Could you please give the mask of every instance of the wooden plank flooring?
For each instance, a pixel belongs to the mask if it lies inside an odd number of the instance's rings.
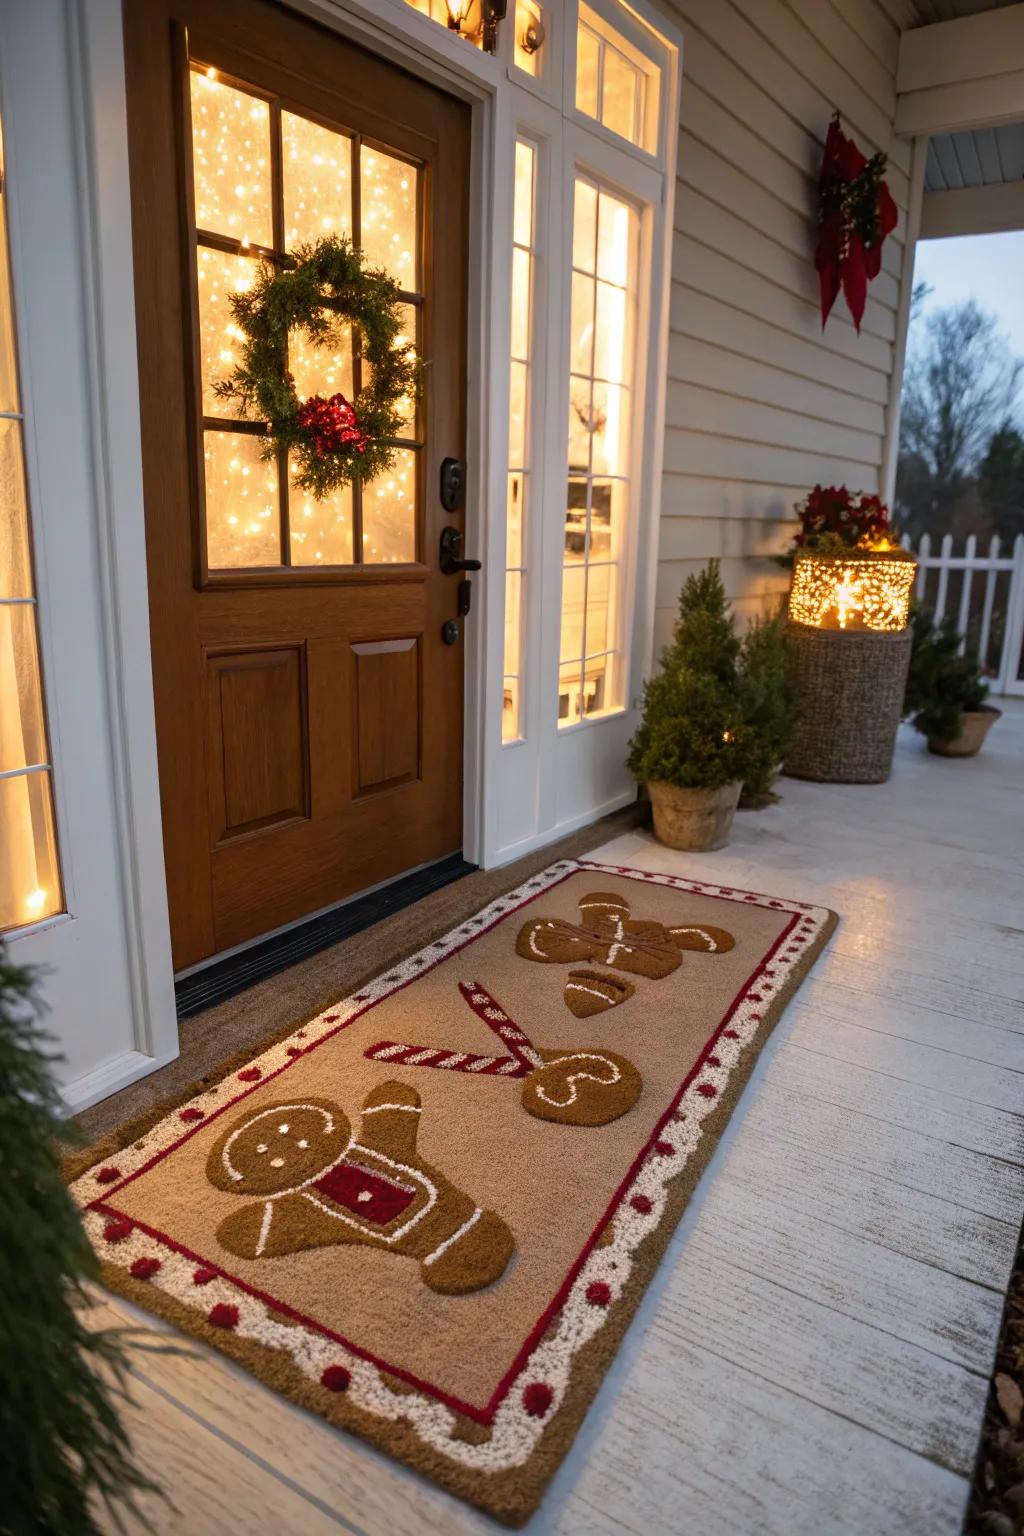
[[[676,855],[636,832],[594,854],[826,904],[841,914],[838,933],[769,1041],[576,1443],[530,1530],[555,1536],[721,1536],[955,1536],[960,1528],[1005,1289],[1024,1206],[1024,705],[1012,703],[976,762],[931,759],[911,733],[902,734],[893,778],[886,787],[822,786],[784,781],[781,805],[740,819],[730,848],[712,855]],[[467,1535],[495,1529],[491,1523],[376,1453],[290,1406],[233,1366],[197,1346],[184,1354],[134,1353],[135,1403],[129,1417],[146,1463],[171,1486],[176,1508],[146,1507],[158,1531],[208,1536],[245,1528],[289,1536],[340,1530],[363,1536]],[[96,1324],[149,1322],[125,1303],[99,1299]]]

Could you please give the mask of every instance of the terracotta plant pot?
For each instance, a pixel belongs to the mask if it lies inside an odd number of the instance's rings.
[[[741,781],[736,781],[715,789],[679,788],[664,782],[656,781],[647,785],[652,804],[655,835],[661,843],[675,849],[693,851],[708,851],[724,847],[728,841],[734,814],[742,787]]]
[[[929,737],[927,743],[929,752],[949,757],[969,757],[977,754],[983,744],[989,730],[1000,717],[1002,711],[995,707],[987,705],[976,711],[966,711],[963,716],[961,734],[953,740],[945,740]]]

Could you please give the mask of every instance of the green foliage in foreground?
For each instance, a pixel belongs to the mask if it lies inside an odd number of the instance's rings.
[[[0,1531],[3,1536],[89,1536],[99,1506],[113,1510],[150,1485],[137,1471],[112,1398],[124,1380],[125,1366],[119,1341],[109,1333],[89,1332],[80,1319],[86,1283],[96,1278],[98,1265],[60,1172],[56,1139],[68,1136],[47,1037],[36,1024],[41,1009],[34,972],[13,964],[0,942],[0,1349]]]

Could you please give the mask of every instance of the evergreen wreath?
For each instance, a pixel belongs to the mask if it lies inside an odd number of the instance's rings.
[[[418,392],[421,366],[412,349],[396,345],[402,329],[401,292],[396,282],[382,270],[365,266],[362,253],[344,236],[330,236],[295,248],[283,269],[264,263],[250,290],[230,296],[234,319],[244,335],[241,360],[230,378],[216,383],[216,395],[239,405],[244,416],[262,418],[267,428],[260,455],[271,460],[281,448],[292,454],[297,470],[292,483],[319,500],[349,483],[357,476],[365,483],[392,467],[397,449],[391,441],[402,432],[401,402]],[[336,343],[342,324],[354,327],[364,367],[364,383],[353,403],[339,393],[300,401],[288,365],[288,336],[293,327],[302,329],[316,348]]]

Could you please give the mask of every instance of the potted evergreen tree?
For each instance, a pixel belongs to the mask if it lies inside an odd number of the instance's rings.
[[[758,809],[773,803],[779,798],[773,789],[795,732],[798,706],[795,679],[794,642],[787,631],[784,613],[780,611],[770,616],[754,619],[743,636],[740,655],[740,671],[745,720],[748,731],[746,772],[739,804],[741,809]]]
[[[961,641],[955,623],[948,618],[937,626],[928,610],[916,605],[911,616],[913,639],[903,713],[927,739],[928,750],[939,755],[960,757],[976,755],[992,725],[999,719],[1002,711],[986,703],[988,690],[975,655],[960,651]]]
[[[0,1532],[76,1536],[95,1531],[104,1505],[116,1523],[126,1508],[135,1514],[134,1530],[150,1528],[133,1497],[155,1487],[133,1463],[130,1443],[116,1412],[114,1395],[124,1384],[127,1364],[115,1332],[89,1330],[81,1317],[87,1301],[86,1284],[97,1279],[99,1266],[60,1171],[56,1139],[67,1134],[60,1095],[52,1073],[53,1056],[36,1022],[39,1003],[34,974],[11,963],[0,941],[0,1335],[3,1339],[3,1379],[0,1394]]]
[[[673,643],[663,653],[661,671],[645,685],[643,719],[630,744],[628,766],[636,778],[647,786],[652,803],[656,837],[672,848],[709,851],[726,845],[749,761],[749,733],[740,683],[740,644],[734,632],[717,561],[711,561],[705,570],[690,576],[682,589]]]

